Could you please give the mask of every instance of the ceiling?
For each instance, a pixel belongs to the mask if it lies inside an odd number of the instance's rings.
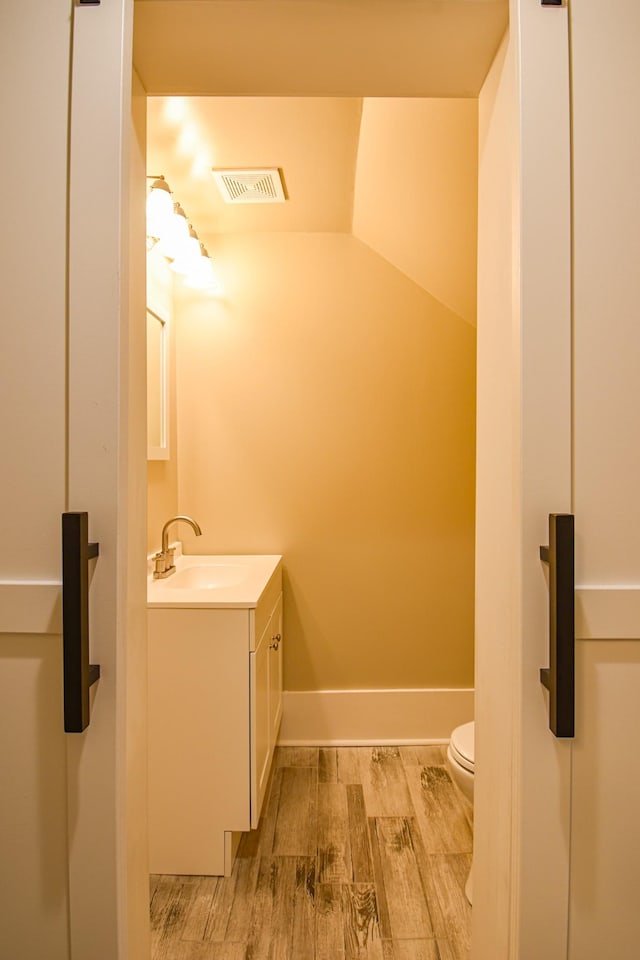
[[[436,254],[449,260],[450,290],[432,292],[462,316],[472,312],[460,306],[454,287],[460,274],[460,250],[469,246],[470,225],[462,214],[453,229],[450,203],[436,216],[433,202],[441,181],[415,186],[422,177],[421,156],[432,167],[441,148],[429,138],[431,119],[407,116],[400,136],[390,115],[376,141],[386,143],[384,152],[361,140],[363,104],[373,105],[376,98],[405,100],[405,112],[414,98],[476,98],[503,35],[508,17],[508,0],[135,0],[134,64],[148,95],[147,172],[165,177],[205,245],[218,234],[256,231],[329,232],[362,232],[361,238],[422,286],[436,274]],[[210,168],[279,167],[283,172],[288,202],[275,204],[227,205],[219,195]],[[392,180],[404,169],[392,190],[404,192],[404,208],[414,219],[411,227],[397,205],[375,203],[378,223],[354,222],[354,200],[358,187],[366,203],[388,189],[387,166]],[[418,144],[413,136],[416,122],[422,127]],[[455,196],[450,182],[441,196]],[[464,153],[476,148],[469,140]],[[464,122],[464,137],[472,129]]]
[[[148,104],[147,170],[152,175],[163,174],[205,244],[210,234],[253,231],[346,232],[351,230],[355,170],[362,104],[360,98],[150,98]],[[211,167],[234,168],[276,167],[282,170],[288,198],[285,203],[228,204],[223,201],[211,173]]]
[[[508,0],[135,0],[134,64],[149,95],[261,96],[333,96],[464,97],[477,96],[508,22]]]

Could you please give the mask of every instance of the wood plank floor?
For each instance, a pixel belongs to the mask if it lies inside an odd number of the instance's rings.
[[[472,857],[471,808],[459,795],[447,775],[442,747],[277,748],[268,796],[258,830],[243,835],[231,878],[153,875],[151,882],[152,960],[467,960],[470,949],[470,909],[463,892]]]

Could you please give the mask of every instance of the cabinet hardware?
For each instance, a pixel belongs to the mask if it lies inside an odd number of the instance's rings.
[[[272,641],[269,645],[270,649],[278,650],[280,642],[282,638],[280,632],[272,637]]]
[[[540,559],[549,566],[549,667],[540,669],[540,682],[549,690],[549,727],[557,738],[573,738],[575,723],[575,594],[574,571],[574,516],[570,514],[549,514],[549,546],[540,546]]]
[[[81,733],[90,723],[90,688],[100,677],[100,666],[89,663],[89,561],[99,556],[99,544],[88,542],[88,512],[70,512],[62,514],[62,568],[63,661],[64,695],[64,730],[68,733]]]

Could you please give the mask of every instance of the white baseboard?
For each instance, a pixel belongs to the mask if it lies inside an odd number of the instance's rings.
[[[341,745],[434,744],[447,742],[453,729],[457,726],[473,719],[474,703],[474,689],[457,689],[334,690],[316,691],[285,691],[283,695],[283,714],[279,745]]]

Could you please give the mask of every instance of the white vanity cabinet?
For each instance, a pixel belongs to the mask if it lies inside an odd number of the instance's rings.
[[[280,558],[274,558],[274,568],[259,595],[241,607],[240,600],[232,606],[170,603],[149,605],[149,829],[150,873],[213,875],[230,874],[233,857],[232,834],[257,827],[269,777],[282,709],[282,580]]]

